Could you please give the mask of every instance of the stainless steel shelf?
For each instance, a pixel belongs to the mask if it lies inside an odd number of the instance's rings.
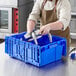
[[[76,12],[71,12],[71,16],[72,16],[70,26],[71,29],[70,30],[71,30],[71,32],[70,35],[72,39],[76,39],[76,33],[75,33],[75,29],[74,29],[75,28],[75,24],[76,24],[75,21],[76,21],[76,18],[75,17],[76,17]],[[71,25],[74,25],[74,26],[71,26]],[[75,16],[75,17],[74,16]],[[74,17],[74,18],[73,18]]]
[[[71,15],[76,15],[76,12],[71,12]]]
[[[76,39],[76,33],[70,33],[70,35],[72,39]]]

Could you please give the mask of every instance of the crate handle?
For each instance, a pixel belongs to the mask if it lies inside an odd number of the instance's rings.
[[[31,41],[31,39],[32,37],[36,45],[38,45],[37,38],[43,37],[41,36],[43,35],[39,34],[38,33],[39,30],[31,32],[31,34],[24,35],[25,38],[28,38],[25,40]],[[52,37],[51,33],[48,33],[48,36],[51,43],[52,41]]]
[[[52,42],[52,37],[51,33],[48,33],[50,42]]]

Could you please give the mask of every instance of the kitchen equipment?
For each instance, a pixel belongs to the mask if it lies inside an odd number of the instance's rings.
[[[0,0],[0,39],[2,39],[6,38],[4,37],[13,33],[17,33],[21,32],[26,31],[27,18],[28,18],[30,12],[31,12],[34,2],[33,0]]]
[[[76,53],[72,53],[71,55],[71,59],[74,60],[76,60]]]
[[[35,30],[37,31],[34,30],[33,32],[30,33],[26,33],[26,34],[22,36],[21,40],[28,41],[30,41],[34,39],[35,41],[36,39],[36,44],[37,42],[36,38],[37,39],[39,38],[42,37],[39,33],[38,35],[39,30]]]
[[[70,0],[71,8],[71,17],[70,28],[71,32],[70,30],[71,33],[70,34],[72,39],[76,39],[76,0]]]
[[[74,39],[76,39],[76,15],[72,15],[72,16],[70,24],[70,33],[71,31],[70,35],[71,33],[71,38]]]
[[[76,48],[74,46],[73,49],[70,50],[69,55],[72,60],[76,60]]]

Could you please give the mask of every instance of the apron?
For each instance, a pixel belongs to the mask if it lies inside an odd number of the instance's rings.
[[[41,26],[45,25],[52,22],[56,22],[58,20],[57,15],[56,7],[57,3],[58,0],[56,0],[54,9],[52,10],[44,10],[44,6],[47,1],[48,0],[44,0],[42,4],[41,15]],[[53,35],[54,35],[66,38],[67,42],[67,47],[71,46],[70,45],[70,30],[68,26],[64,31],[60,30],[54,30],[49,32]]]

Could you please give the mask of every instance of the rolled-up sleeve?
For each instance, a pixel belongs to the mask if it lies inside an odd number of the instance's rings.
[[[60,8],[59,21],[61,21],[64,27],[63,29],[64,31],[67,27],[67,25],[68,27],[70,22],[71,16],[71,8],[69,0],[62,0],[61,7]]]
[[[36,1],[33,7],[32,11],[29,15],[28,21],[29,20],[34,20],[36,23],[37,21],[40,17],[40,2],[39,4],[40,0],[36,0]]]

